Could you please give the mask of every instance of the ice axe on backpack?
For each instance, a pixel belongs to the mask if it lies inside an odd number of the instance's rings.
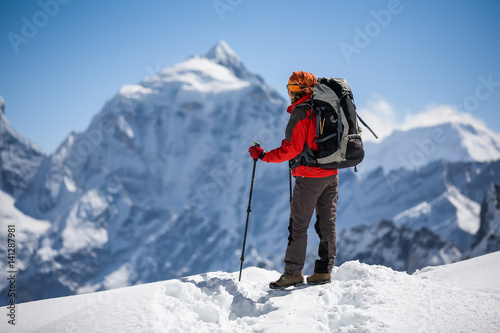
[[[258,160],[258,158],[254,160],[251,182],[249,198],[249,201],[247,211],[246,223],[245,227],[243,244],[241,257],[240,258],[241,264],[240,262],[239,281],[241,281],[242,270],[243,266],[244,256],[246,241],[248,227],[249,217],[251,210],[251,201],[252,197],[254,180],[255,174],[256,164]],[[260,145],[258,142],[254,142],[255,147],[260,147]]]

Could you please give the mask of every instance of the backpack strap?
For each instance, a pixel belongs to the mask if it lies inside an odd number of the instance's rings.
[[[357,116],[357,117],[360,121],[373,135],[377,140],[378,138],[378,137],[374,132],[363,120],[359,115],[358,113]]]
[[[321,131],[322,124],[321,123],[321,118],[322,110],[324,110],[324,107],[316,107],[316,108],[313,112],[313,109],[311,109],[311,116],[312,118],[312,114],[315,110],[316,116],[316,138],[319,138]]]
[[[337,133],[343,133],[344,127],[343,129],[342,116],[344,111],[342,107],[341,102],[343,98],[351,97],[353,93],[349,90],[344,90],[342,91],[342,95],[338,100],[337,104],[338,116],[338,126]],[[338,135],[338,144],[337,146],[340,150],[341,145],[342,137],[341,135]]]
[[[322,139],[315,139],[315,142],[323,142],[329,140],[329,139],[334,137],[338,135],[338,133],[333,133],[335,134],[332,134]]]
[[[302,162],[305,161],[305,167],[306,165],[309,170],[310,166],[315,166],[316,162],[316,159],[314,158],[314,154],[313,150],[309,147],[307,143],[306,144],[305,142],[303,151],[298,155],[296,157],[289,161],[289,168],[294,169],[301,165],[304,165]]]

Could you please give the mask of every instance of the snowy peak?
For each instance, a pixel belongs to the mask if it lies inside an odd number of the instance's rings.
[[[19,134],[13,129],[3,111],[0,114],[0,189],[16,198],[23,193],[27,188],[31,180],[35,175],[38,168],[45,156],[41,149]],[[4,105],[0,105],[1,109]]]
[[[359,170],[370,171],[382,167],[385,174],[392,170],[403,169],[410,171],[415,171],[435,161],[442,160],[450,162],[468,162],[472,161],[483,162],[494,161],[500,159],[500,135],[490,130],[482,123],[470,115],[465,115],[458,120],[454,119],[433,125],[409,128],[405,130],[397,130],[379,142],[365,142],[365,158],[361,165]]]
[[[1,134],[0,148],[12,143],[10,140],[13,140],[32,149],[41,154],[43,154],[43,150],[39,147],[28,140],[19,134],[11,125],[9,121],[4,112],[0,112],[0,136]],[[0,95],[0,108],[4,108],[4,104],[3,100]]]
[[[471,160],[478,161],[491,161],[500,159],[500,135],[491,131],[484,124],[473,122],[468,123],[456,123],[452,125],[459,134],[462,144],[466,150]]]
[[[230,47],[224,40],[222,40],[208,51],[204,57],[205,58],[210,60],[229,69],[237,77],[241,79],[252,80],[259,79],[257,80],[262,81],[257,76],[252,74],[248,70],[241,61],[238,55]]]
[[[201,96],[194,96],[193,91],[195,94],[204,93],[230,91],[238,90],[249,85],[248,81],[236,75],[232,68],[219,64],[209,59],[201,57],[193,57],[183,62],[175,65],[162,71],[157,79],[161,80],[162,85],[168,84],[170,89],[175,88],[176,82],[180,83],[180,89],[186,94],[188,99],[195,99]],[[158,85],[152,86],[148,85],[146,90],[142,87],[131,89],[129,85],[127,95],[132,97],[134,93],[137,97],[140,94],[144,95],[153,91],[147,88],[158,88]],[[121,92],[125,91],[122,88]]]
[[[231,64],[240,64],[241,62],[237,54],[230,47],[224,40],[222,40],[206,53],[205,58],[212,60],[218,63],[226,65]]]
[[[4,114],[5,110],[4,112],[5,106],[5,102],[2,96],[0,96],[0,114]]]
[[[205,94],[210,93],[233,92],[249,86],[252,83],[260,85],[264,84],[259,78],[248,71],[241,61],[237,54],[230,48],[226,42],[221,41],[203,56],[197,55],[190,57],[186,60],[171,67],[165,68],[156,75],[146,80],[139,85],[126,85],[121,88],[119,94],[127,98],[136,99],[142,99],[148,95],[162,94],[169,93],[170,100],[172,92],[178,91],[176,98],[204,104]]]
[[[205,54],[192,56],[184,61],[162,70],[155,75],[138,84],[129,84],[122,87],[117,95],[105,109],[111,113],[118,113],[124,109],[134,110],[139,101],[151,103],[158,105],[172,105],[174,100],[184,109],[200,109],[200,105],[208,105],[207,101],[210,95],[217,95],[216,100],[238,99],[243,95],[250,96],[257,102],[267,99],[282,106],[284,101],[273,89],[266,85],[263,79],[259,76],[250,72],[242,62],[238,56],[225,41],[220,41]],[[222,97],[221,94],[231,95]]]

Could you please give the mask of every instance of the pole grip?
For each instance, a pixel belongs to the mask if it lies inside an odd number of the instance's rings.
[[[254,142],[254,146],[256,147],[260,147],[260,143],[258,142]],[[254,162],[257,162],[258,160],[258,158],[254,159]]]

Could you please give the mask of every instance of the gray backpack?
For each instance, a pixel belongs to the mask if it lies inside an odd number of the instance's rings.
[[[292,160],[290,164],[293,169],[300,165],[313,166],[329,169],[338,169],[352,167],[357,171],[356,167],[364,158],[363,144],[357,119],[378,139],[376,135],[364,121],[357,114],[351,89],[345,79],[323,77],[318,79],[311,98],[300,105],[307,105],[312,110],[311,117],[316,116],[317,131],[315,140],[318,146],[318,150],[314,151],[306,144],[302,153]]]

